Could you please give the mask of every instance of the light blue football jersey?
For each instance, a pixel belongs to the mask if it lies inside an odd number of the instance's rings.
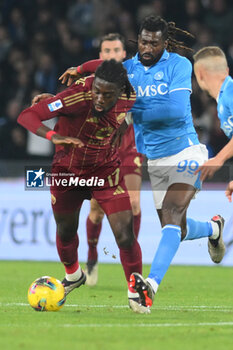
[[[222,85],[220,91],[217,101],[217,106],[218,116],[220,120],[220,125],[225,134],[228,138],[232,138],[233,134],[233,79],[229,76],[227,76]]]
[[[176,91],[185,90],[191,93],[191,80],[192,66],[190,61],[186,58],[175,53],[170,53],[165,50],[159,61],[154,65],[150,67],[143,66],[139,59],[138,54],[131,59],[127,60],[123,63],[127,70],[129,79],[135,90],[137,95],[136,101],[131,111],[133,115],[140,111],[151,110],[153,115],[149,122],[134,123],[136,145],[138,152],[143,153],[150,159],[155,159],[168,156],[175,154],[192,145],[200,143],[193,125],[190,101],[188,97],[188,103],[184,107],[184,116],[178,116],[174,119],[167,118],[166,115],[161,115],[160,121],[153,120],[157,110],[162,103],[165,107],[170,103],[169,98],[169,94]],[[184,103],[181,99],[180,104]]]

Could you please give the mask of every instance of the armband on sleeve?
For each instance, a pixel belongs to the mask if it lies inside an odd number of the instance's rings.
[[[82,65],[81,65],[77,67],[77,73],[82,74],[83,74],[83,70]]]
[[[50,142],[52,137],[52,136],[58,133],[54,132],[56,131],[51,130],[47,132],[46,135],[46,140],[47,138]]]

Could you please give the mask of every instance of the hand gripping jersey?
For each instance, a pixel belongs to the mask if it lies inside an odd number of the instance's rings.
[[[136,144],[138,152],[145,153],[149,159],[155,159],[168,156],[175,154],[192,145],[199,143],[198,138],[193,125],[191,111],[190,100],[192,67],[189,60],[175,53],[169,53],[165,50],[159,61],[154,65],[150,67],[143,66],[139,59],[138,53],[134,58],[128,60],[123,63],[128,72],[128,77],[136,92],[137,98],[135,103],[132,109],[134,125]]]
[[[229,139],[232,138],[233,134],[233,79],[229,76],[227,76],[222,85],[220,91],[217,101],[217,106],[218,116],[220,120],[220,125],[225,134]]]
[[[111,146],[111,141],[115,131],[123,122],[128,111],[132,106],[136,97],[133,92],[128,100],[126,95],[122,94],[113,108],[104,115],[99,118],[93,115],[93,108],[91,92],[94,77],[89,77],[79,80],[69,88],[53,97],[45,100],[23,111],[18,118],[19,123],[29,130],[35,133],[39,127],[43,125],[41,121],[50,119],[55,117],[59,118],[55,126],[54,130],[62,136],[69,136],[78,138],[84,143],[84,147],[80,148],[70,145],[63,146],[57,144],[53,162],[53,166],[64,168],[78,176],[89,177],[93,174],[102,178],[107,177],[120,163],[118,154],[115,148]]]

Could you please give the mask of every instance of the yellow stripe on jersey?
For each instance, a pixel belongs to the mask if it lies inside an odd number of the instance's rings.
[[[85,97],[86,94],[87,96],[91,95],[91,91],[89,92],[81,92],[68,96],[67,96],[62,99],[66,102],[70,102],[70,101],[79,97]]]
[[[127,113],[121,113],[116,117],[118,118],[116,118],[118,122],[125,118],[126,114]]]
[[[67,107],[80,102],[85,101],[92,100],[92,99],[91,95],[90,97],[86,97],[78,98],[70,102],[69,100],[68,103],[65,103],[65,107],[66,105]]]
[[[129,99],[131,99],[132,99],[136,98],[136,94],[137,93],[133,92],[130,94],[130,98]],[[129,98],[126,97],[128,96],[124,93],[123,93],[120,98],[123,99],[127,99]]]
[[[134,96],[130,95],[132,96],[128,99],[127,97],[122,97],[122,96],[118,99],[122,100],[126,101],[125,100],[131,101],[135,101],[136,99],[136,95],[132,95]]]

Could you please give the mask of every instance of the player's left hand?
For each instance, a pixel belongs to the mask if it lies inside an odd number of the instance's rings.
[[[80,148],[84,146],[84,144],[80,139],[72,137],[64,136],[62,136],[58,134],[54,134],[51,139],[52,142],[56,145],[72,145],[76,146]]]
[[[215,157],[211,158],[207,161],[195,171],[195,175],[196,174],[201,171],[200,180],[203,181],[207,178],[211,178],[215,173],[215,172],[221,168],[224,163],[225,162],[223,162]]]
[[[78,73],[77,71],[77,67],[69,67],[59,78],[59,79],[63,85],[64,84],[66,83],[67,86],[70,86],[73,82],[73,81],[78,79],[82,77],[82,74]]]
[[[228,184],[227,188],[226,189],[225,194],[229,201],[230,202],[232,202],[233,184],[233,181],[230,181]]]

